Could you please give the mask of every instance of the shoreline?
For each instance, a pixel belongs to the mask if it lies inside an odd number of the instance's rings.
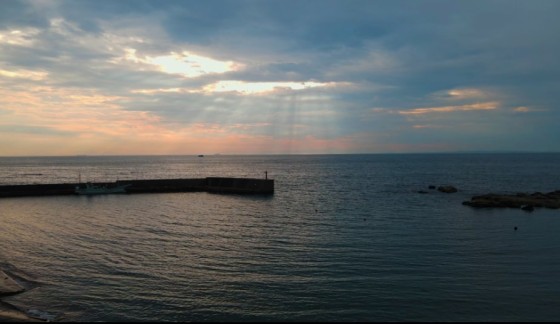
[[[17,281],[1,269],[0,270],[0,322],[44,322],[46,321],[41,319],[32,317],[27,314],[23,311],[9,303],[2,300],[1,301],[2,297],[10,296],[22,293],[28,290],[23,287]]]
[[[46,322],[43,320],[39,319],[28,316],[26,313],[18,309],[14,306],[10,304],[0,300],[0,322]]]

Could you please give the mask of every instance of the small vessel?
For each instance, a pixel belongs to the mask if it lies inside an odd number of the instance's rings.
[[[203,156],[205,155],[202,154],[198,155],[198,157],[205,157]]]
[[[96,185],[90,182],[86,182],[85,187],[79,186],[81,185],[76,186],[75,191],[76,194],[83,195],[110,194],[121,193],[126,193],[126,188],[131,184],[122,185],[111,187],[104,185]]]

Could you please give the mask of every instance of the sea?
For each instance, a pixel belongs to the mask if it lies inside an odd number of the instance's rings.
[[[490,193],[547,192],[560,189],[560,153],[437,153],[427,154],[269,155],[15,157],[0,157],[0,184],[66,183],[145,179],[230,177],[274,179],[275,191],[272,195],[221,194],[204,192],[0,198],[0,267],[29,289],[1,300],[48,321],[70,321],[253,322],[306,321],[310,322],[399,321],[560,321],[560,210],[538,208],[531,212],[518,209],[477,209],[461,204],[475,195]],[[444,193],[428,188],[443,185],[456,186],[458,193]]]

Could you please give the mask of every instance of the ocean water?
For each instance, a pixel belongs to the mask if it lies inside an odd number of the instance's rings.
[[[540,209],[530,212],[514,209],[476,209],[460,204],[474,195],[486,193],[545,192],[560,189],[560,154],[537,154],[456,154],[205,156],[141,156],[0,158],[0,184],[15,184],[167,178],[195,178],[213,176],[264,178],[265,170],[275,181],[275,194],[266,196],[248,196],[229,194],[194,193],[0,198],[0,266],[20,279],[30,290],[1,300],[56,321],[558,321],[560,317],[560,210]],[[428,189],[428,185],[455,185],[460,191],[449,195]]]

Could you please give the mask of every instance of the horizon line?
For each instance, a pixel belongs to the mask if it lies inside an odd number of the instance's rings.
[[[312,155],[387,155],[440,154],[551,154],[560,153],[560,151],[534,151],[500,150],[458,150],[456,151],[440,151],[418,152],[392,152],[342,153],[222,153],[200,154],[195,153],[187,154],[105,154],[79,154],[57,155],[0,155],[0,158],[23,158],[46,157],[123,157],[146,156],[151,156],[155,157],[160,156],[191,156],[195,157],[220,156],[286,156],[291,155],[295,156]]]

